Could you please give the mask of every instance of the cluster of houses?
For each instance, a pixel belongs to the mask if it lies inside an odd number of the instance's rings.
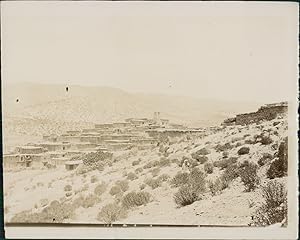
[[[94,128],[88,129],[83,129],[80,131],[67,131],[60,135],[53,135],[43,136],[42,141],[35,143],[31,143],[24,146],[19,146],[12,152],[8,154],[4,154],[3,158],[4,168],[28,167],[37,166],[45,166],[49,167],[53,166],[64,165],[66,169],[72,170],[82,163],[80,160],[72,160],[74,157],[83,155],[85,153],[95,152],[100,150],[112,152],[128,150],[136,146],[139,150],[148,149],[157,146],[160,141],[161,137],[178,137],[189,134],[193,135],[202,136],[206,133],[205,129],[201,129],[189,128],[179,124],[170,123],[168,119],[160,119],[160,112],[155,112],[153,119],[145,118],[131,118],[127,119],[123,122],[95,124]]]

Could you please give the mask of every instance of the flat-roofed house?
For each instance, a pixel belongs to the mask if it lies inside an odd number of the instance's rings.
[[[18,146],[17,148],[16,146],[16,151],[21,154],[37,154],[42,153],[46,150],[42,147],[32,146]]]
[[[35,145],[45,148],[49,151],[64,151],[70,148],[71,146],[71,144],[66,142],[62,143],[57,142],[53,143],[55,142],[47,142],[43,143],[39,143]]]
[[[70,161],[66,161],[65,164],[65,169],[68,170],[73,170],[77,168],[81,163],[82,165],[82,160],[68,160]]]

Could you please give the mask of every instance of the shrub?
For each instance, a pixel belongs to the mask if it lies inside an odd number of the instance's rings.
[[[129,188],[129,184],[128,180],[124,180],[120,181],[120,180],[116,182],[116,185],[120,186],[123,192],[127,191]]]
[[[267,172],[267,177],[271,179],[278,178],[282,177],[287,176],[288,168],[288,139],[286,138],[284,142],[280,143],[278,153],[278,158],[273,161],[270,166]]]
[[[106,190],[107,185],[103,182],[102,183],[97,185],[94,190],[95,195],[99,196],[103,194]]]
[[[91,166],[93,170],[94,169],[103,170],[104,165],[110,160],[112,159],[112,153],[100,151],[96,151],[98,152],[93,152],[83,155],[82,160],[83,160],[83,164],[87,166]]]
[[[261,139],[261,141],[260,141],[262,145],[268,145],[272,143],[274,141],[268,136],[262,136]]]
[[[160,172],[160,168],[155,168],[151,170],[152,176],[154,177],[158,176],[159,172]]]
[[[261,188],[262,194],[263,199],[264,197],[264,203],[256,210],[255,215],[253,219],[253,224],[257,226],[265,226],[273,224],[282,222],[287,220],[287,192],[285,188],[284,184],[277,181],[271,181]]]
[[[184,206],[189,205],[198,200],[199,200],[199,196],[195,190],[191,189],[189,185],[184,185],[180,187],[177,193],[174,194],[174,199],[175,203],[179,206]]]
[[[137,193],[134,191],[125,195],[122,200],[122,204],[125,208],[129,208],[139,206],[144,205],[150,202],[151,194],[147,193],[149,192],[144,192],[142,191]]]
[[[114,196],[115,195],[119,194],[123,192],[120,186],[116,185],[114,186],[110,189],[109,193]]]
[[[108,224],[110,224],[122,218],[126,217],[127,214],[125,209],[115,203],[110,203],[101,208],[100,212],[98,214],[97,218],[99,221],[103,221]]]
[[[137,159],[139,160],[136,160],[132,162],[132,166],[135,166],[140,164],[141,160],[142,159]]]
[[[188,176],[188,179],[186,184],[180,186],[179,190],[178,191],[174,196],[174,200],[177,205],[182,206],[188,205],[196,201],[201,199],[201,194],[204,193],[206,184],[205,177],[204,173],[199,170],[200,169],[194,168]]]
[[[173,187],[178,187],[183,185],[187,183],[189,179],[189,174],[187,173],[178,172],[172,179],[171,181],[171,185],[175,186]]]
[[[136,170],[135,168],[135,173],[138,174],[142,172],[143,172],[143,168],[137,168]]]
[[[161,186],[162,181],[161,180],[157,178],[158,179],[146,179],[144,182],[153,189],[155,189]]]
[[[250,148],[248,147],[243,147],[238,150],[238,154],[241,155],[248,154],[250,150]]]
[[[146,169],[158,166],[159,165],[159,161],[155,160],[157,161],[153,161],[149,162],[142,167],[145,169]]]
[[[84,200],[82,204],[82,207],[87,208],[92,207],[97,203],[101,200],[100,199],[97,195],[91,194],[89,194]]]
[[[269,153],[263,153],[263,156],[259,159],[257,163],[258,163],[259,166],[263,166],[264,165],[269,161],[273,159],[273,155]]]
[[[73,193],[71,192],[67,192],[66,191],[65,196],[68,197],[72,196]]]
[[[246,139],[245,142],[245,144],[255,144],[255,140],[250,139]]]
[[[217,161],[213,163],[213,166],[220,168],[220,170],[222,170],[233,164],[235,164],[237,162],[237,158],[233,157],[232,157],[228,159],[222,159],[224,160]]]
[[[146,185],[147,184],[141,184],[140,186],[140,190],[141,190],[145,189]]]
[[[222,154],[223,158],[228,158],[229,157],[229,153],[226,151],[225,150]]]
[[[239,169],[237,165],[235,164],[231,164],[233,165],[229,165],[222,174],[220,178],[221,184],[221,186],[222,190],[228,187],[231,182],[238,177],[239,177]]]
[[[128,179],[132,181],[138,178],[138,177],[135,173],[131,172],[129,174],[128,172],[127,179]]]
[[[90,182],[93,183],[97,182],[98,180],[97,176],[93,175],[91,178]]]
[[[206,163],[204,162],[208,161],[208,157],[204,155],[199,155],[196,153],[194,153],[190,156],[192,156],[192,158],[196,160],[201,164]]]
[[[222,190],[224,189],[224,188],[222,184],[222,180],[221,182],[220,178],[218,178],[214,181],[208,181],[207,185],[210,191],[213,196],[217,194]]]
[[[168,174],[163,174],[159,176],[158,179],[163,182],[167,181],[170,177]]]
[[[162,157],[159,161],[158,166],[163,167],[170,166],[171,162],[170,159],[166,158],[167,157]]]
[[[72,186],[71,185],[67,185],[64,187],[64,191],[72,191]]]
[[[218,152],[221,152],[227,150],[229,150],[235,147],[229,143],[225,143],[224,145],[218,144],[213,148]]]
[[[214,167],[212,163],[205,163],[204,166],[204,171],[209,174],[212,174],[213,173],[213,169]]]
[[[255,189],[259,183],[259,179],[257,173],[258,166],[257,165],[253,163],[250,163],[244,167],[241,168],[239,172],[240,177],[245,186],[245,190],[248,192],[249,192]]]
[[[11,222],[18,223],[51,223],[56,222],[60,223],[64,221],[63,220],[71,218],[74,214],[74,207],[70,204],[62,203],[56,200],[51,202],[49,206],[45,207],[42,211],[37,213],[33,213],[29,211],[24,211],[17,214],[11,219]]]
[[[82,175],[83,173],[85,178],[86,177],[86,173],[92,170],[92,167],[91,166],[81,165],[76,168],[76,174],[78,175]]]
[[[205,148],[203,148],[199,150],[195,153],[198,155],[207,155],[211,153],[211,151]]]

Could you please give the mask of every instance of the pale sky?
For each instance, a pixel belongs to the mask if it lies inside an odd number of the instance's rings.
[[[162,93],[216,99],[270,102],[288,100],[296,86],[297,76],[297,20],[298,8],[296,3],[252,3],[192,2],[188,3],[176,2],[72,2],[1,2],[2,12],[2,80],[6,83],[16,83],[22,81],[49,83],[110,86],[133,92]]]

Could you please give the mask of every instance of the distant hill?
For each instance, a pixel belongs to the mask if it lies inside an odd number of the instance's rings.
[[[43,131],[35,132],[34,135],[41,135],[55,130],[55,126],[62,124],[67,128],[69,123],[70,128],[75,128],[80,125],[98,123],[120,121],[130,117],[146,117],[151,118],[154,111],[161,111],[161,118],[167,118],[176,123],[181,123],[193,126],[209,126],[221,123],[226,118],[240,112],[246,112],[256,110],[260,104],[256,103],[234,102],[204,99],[201,99],[201,90],[199,90],[199,99],[195,98],[176,96],[134,93],[130,93],[119,89],[107,87],[76,86],[76,85],[67,86],[63,85],[27,83],[20,83],[13,85],[7,85],[3,86],[2,102],[3,102],[3,123],[7,130],[6,133],[14,134],[13,129],[22,129],[23,134],[26,133],[26,127],[32,119],[30,131],[32,131],[32,123],[39,129],[43,129]],[[38,126],[38,121],[43,127]],[[15,124],[20,126],[11,126]]]

